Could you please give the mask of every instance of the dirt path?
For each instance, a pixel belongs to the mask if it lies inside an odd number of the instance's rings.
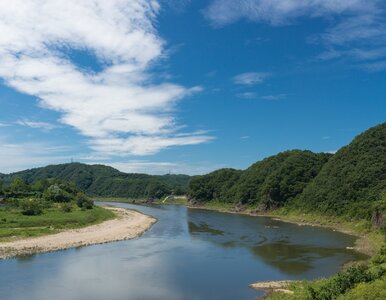
[[[152,217],[134,211],[121,208],[109,208],[119,216],[115,219],[106,221],[102,223],[79,229],[68,230],[55,234],[19,240],[11,242],[0,243],[0,259],[10,258],[19,255],[41,252],[48,252],[66,249],[76,247],[110,242],[135,238],[140,235],[152,226],[157,221]]]

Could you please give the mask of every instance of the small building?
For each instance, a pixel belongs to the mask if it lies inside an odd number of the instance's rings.
[[[4,202],[5,200],[5,198],[1,197],[0,198],[0,203]]]

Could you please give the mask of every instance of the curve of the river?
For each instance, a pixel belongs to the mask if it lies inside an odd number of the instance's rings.
[[[131,240],[35,255],[0,261],[0,299],[31,300],[51,299],[62,300],[93,300],[97,299],[124,300],[155,299],[159,300],[232,299],[254,299],[262,294],[247,287],[257,281],[291,279],[310,279],[333,274],[346,262],[364,257],[360,254],[346,248],[354,245],[355,237],[323,228],[286,223],[264,217],[254,217],[193,209],[175,205],[143,206],[118,203],[108,203],[117,207],[131,208],[155,217],[159,220],[152,228],[139,238]]]

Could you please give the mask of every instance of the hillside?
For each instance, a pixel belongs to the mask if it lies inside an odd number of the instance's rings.
[[[383,213],[386,209],[386,122],[368,130],[355,138],[349,145],[342,148],[334,155],[326,154],[316,154],[309,151],[296,150],[283,152],[265,159],[254,164],[244,171],[240,171],[228,169],[219,170],[206,175],[194,177],[190,182],[188,194],[192,202],[205,203],[213,201],[232,204],[237,207],[246,206],[262,211],[279,207],[283,207],[308,213],[315,212],[329,215],[353,217],[369,220],[375,212]]]
[[[254,164],[244,171],[240,171],[231,169],[222,169],[203,176],[197,176],[192,179],[189,188],[189,197],[194,200],[199,202],[216,201],[230,203],[237,205],[252,205],[257,206],[264,210],[275,207],[281,206],[302,192],[306,185],[315,177],[331,155],[322,153],[316,154],[309,151],[293,150],[283,152],[265,159]]]
[[[154,198],[173,193],[180,194],[186,192],[187,187],[190,177],[186,175],[161,175],[163,176],[130,173],[130,174],[121,172],[111,167],[100,165],[89,165],[78,163],[71,163],[67,164],[53,165],[45,167],[32,169],[6,175],[2,177],[5,182],[8,183],[18,176],[29,183],[44,179],[53,178],[75,183],[75,185],[90,195],[99,196],[139,198]]]
[[[350,217],[369,218],[371,213],[376,210],[384,210],[386,207],[385,201],[381,200],[382,194],[386,192],[386,122],[366,131],[355,138],[349,145],[342,148],[324,165],[322,169],[312,182],[306,187],[301,195],[292,203],[292,207],[303,210],[306,212],[315,211],[335,215],[346,215]]]

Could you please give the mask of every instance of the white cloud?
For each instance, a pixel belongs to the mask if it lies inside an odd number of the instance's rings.
[[[171,173],[171,174],[176,174],[199,175],[206,174],[220,168],[224,167],[224,165],[218,165],[206,162],[202,162],[194,164],[182,162],[149,161],[145,160],[131,160],[126,162],[105,162],[104,164],[111,166],[123,172],[130,173],[141,173],[157,175],[161,175]]]
[[[266,22],[275,25],[280,25],[287,24],[296,18],[304,16],[317,17],[334,15],[344,13],[348,13],[360,11],[367,11],[373,7],[372,2],[377,2],[379,1],[349,0],[342,1],[340,0],[214,0],[210,5],[205,12],[206,17],[216,26],[223,26],[237,21],[243,18],[253,21]]]
[[[48,164],[53,164],[66,162],[70,162],[71,157],[68,153],[69,148],[61,146],[57,146],[45,143],[11,143],[3,139],[0,142],[0,173],[7,173],[14,172],[36,167],[45,166]]]
[[[107,151],[111,153],[143,155],[155,153],[167,147],[197,144],[208,141],[211,137],[192,134],[186,134],[183,139],[176,136],[179,128],[173,113],[176,102],[194,93],[201,91],[201,87],[188,88],[171,83],[155,83],[151,68],[154,63],[165,58],[164,42],[158,35],[153,24],[160,8],[157,1],[135,0],[84,0],[80,1],[60,0],[33,0],[29,1],[16,0],[12,1],[0,1],[0,75],[8,85],[22,92],[38,97],[42,107],[57,111],[62,114],[60,121],[75,128],[83,135],[89,138],[89,143],[95,151]],[[103,70],[99,72],[92,71],[75,64],[63,53],[70,50],[84,51],[94,54]]]
[[[58,127],[57,125],[45,122],[41,122],[26,120],[20,120],[16,121],[16,124],[32,128],[47,130],[51,130],[56,128]]]
[[[248,73],[244,73],[236,75],[233,79],[234,81],[234,83],[242,85],[254,85],[263,83],[270,75],[270,73],[260,72],[246,72]]]
[[[309,38],[309,41],[325,44],[325,51],[318,57],[324,60],[349,58],[358,61],[363,61],[363,68],[372,71],[380,71],[384,69],[386,41],[386,7],[384,1],[377,0],[261,0],[213,0],[204,14],[214,26],[224,26],[245,19],[255,22],[267,23],[273,26],[279,26],[290,25],[302,18],[323,18],[327,20],[329,25],[325,31]],[[368,60],[380,60],[371,63],[370,68]]]
[[[265,95],[260,97],[261,99],[270,101],[274,101],[278,100],[285,99],[287,95],[285,94],[275,94],[271,95]]]
[[[236,94],[237,97],[247,99],[253,99],[257,98],[257,97],[256,93],[252,92],[242,92],[244,93],[240,93]]]

